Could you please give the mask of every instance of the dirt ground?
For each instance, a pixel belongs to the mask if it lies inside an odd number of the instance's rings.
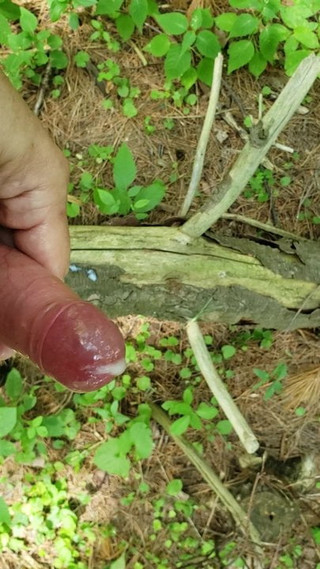
[[[271,569],[288,566],[303,569],[315,569],[320,561],[320,551],[310,537],[310,528],[320,524],[320,492],[316,482],[320,480],[320,430],[318,398],[320,386],[319,330],[289,332],[275,332],[270,349],[262,348],[257,340],[248,341],[246,351],[239,349],[228,365],[235,375],[226,384],[262,445],[256,465],[244,465],[242,449],[235,436],[230,438],[230,447],[220,435],[210,442],[195,432],[190,436],[203,444],[205,457],[237,499],[251,513],[251,517],[263,534]],[[146,184],[157,178],[169,180],[174,168],[178,178],[171,183],[163,203],[150,215],[148,222],[160,224],[177,215],[190,179],[194,155],[208,101],[209,89],[203,85],[197,85],[198,102],[187,116],[168,100],[151,101],[150,90],[163,88],[162,61],[154,61],[145,67],[133,43],[141,50],[148,38],[137,35],[125,50],[111,56],[121,65],[122,74],[142,91],[137,101],[138,115],[130,119],[124,117],[111,85],[105,84],[107,94],[114,95],[115,107],[107,112],[102,106],[103,95],[91,74],[71,63],[78,49],[86,50],[95,66],[107,57],[105,45],[90,42],[89,36],[92,30],[84,13],[80,29],[71,34],[63,17],[53,28],[61,33],[70,63],[63,75],[65,80],[60,98],[45,97],[39,117],[59,146],[70,150],[71,180],[77,186],[83,167],[79,162],[90,144],[119,146],[125,140],[133,151],[138,167],[137,183]],[[320,225],[312,224],[310,219],[298,220],[306,199],[312,216],[320,216],[319,178],[320,166],[320,95],[318,81],[312,89],[301,113],[296,114],[281,134],[279,142],[292,148],[299,157],[292,161],[292,155],[274,148],[268,154],[275,178],[279,179],[290,171],[291,183],[279,190],[279,195],[264,203],[240,196],[229,211],[264,222],[277,222],[278,227],[311,239],[319,238]],[[148,540],[151,520],[148,501],[134,500],[128,508],[119,503],[120,498],[137,489],[137,482],[133,472],[128,482],[100,474],[89,462],[78,476],[69,469],[70,492],[76,496],[84,480],[93,487],[91,504],[83,511],[83,518],[98,525],[111,521],[119,528],[115,540],[98,542],[93,553],[90,567],[101,569],[121,551],[121,541],[127,541],[137,549],[128,563],[129,569],[138,561],[153,569],[154,565],[143,556],[145,547],[161,550],[165,536],[160,535],[152,546]],[[246,559],[246,567],[258,567],[246,538],[237,530],[209,487],[175,443],[154,424],[155,451],[143,468],[143,478],[150,486],[153,500],[158,498],[170,478],[182,478],[184,493],[198,504],[190,534],[215,540],[221,547],[234,539],[238,553]],[[259,93],[264,85],[270,86],[272,95],[264,101],[268,108],[288,79],[280,69],[269,68],[257,81],[245,69],[224,77],[216,121],[209,143],[200,192],[192,207],[194,212],[229,169],[243,144],[239,132],[226,121],[226,113],[230,113],[237,125],[242,126],[247,114],[257,118]],[[264,401],[265,388],[252,392],[252,387],[257,381],[252,368],[258,368],[271,372],[280,361],[288,365],[289,375],[300,374],[295,386],[268,401]],[[175,369],[169,365],[156,367],[151,376],[155,389],[152,400],[159,402],[180,397],[184,387]],[[225,344],[234,344],[244,329],[219,325],[205,326],[204,331],[213,335],[215,351]],[[167,322],[150,322],[155,346],[161,337],[174,333],[180,338],[181,350],[188,345],[183,326]],[[84,204],[80,216],[69,223],[95,224],[118,223],[124,220],[106,218],[91,204]],[[237,236],[255,235],[256,229],[236,221],[219,221],[218,229]],[[279,556],[294,541],[302,547],[303,553],[289,565],[280,565]],[[106,187],[111,187],[109,167],[91,161],[86,168],[103,180]],[[40,91],[26,83],[22,95],[33,109]],[[43,398],[42,414],[52,412],[58,394],[47,392]],[[47,23],[47,13],[43,2],[34,0],[27,5]],[[196,391],[197,402],[211,400],[206,383],[201,382]],[[194,560],[194,567],[225,567],[222,560]],[[127,339],[134,336],[131,318],[120,322]],[[212,5],[215,13],[223,12],[228,2],[217,0]],[[150,116],[155,132],[146,134],[144,119]],[[294,412],[294,406],[304,405],[308,412],[299,418]],[[174,119],[174,128],[168,132],[163,123],[166,118]],[[171,3],[178,9],[188,8],[190,2],[177,1]],[[13,567],[16,560],[7,558],[1,561],[3,567]],[[85,433],[75,443],[75,449],[83,446]],[[172,567],[176,567],[175,548],[171,552]],[[91,442],[92,433],[88,430],[86,443]],[[313,464],[304,474],[308,460]],[[130,225],[133,221],[131,217],[124,222]],[[131,373],[140,373],[132,366]]]

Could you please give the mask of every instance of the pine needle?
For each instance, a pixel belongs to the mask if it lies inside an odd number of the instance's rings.
[[[285,406],[288,408],[292,408],[305,407],[306,409],[310,409],[316,406],[320,406],[320,366],[301,373],[293,375],[287,379],[284,386],[283,395]]]

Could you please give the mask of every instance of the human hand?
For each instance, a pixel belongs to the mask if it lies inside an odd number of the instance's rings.
[[[4,77],[0,75],[0,227],[0,359],[6,359],[12,355],[11,347],[30,357],[43,371],[74,391],[88,391],[99,388],[124,371],[125,367],[125,345],[121,334],[116,325],[94,306],[82,300],[62,282],[69,265],[69,240],[65,208],[68,176],[68,169],[64,157],[23,102]]]
[[[0,75],[0,121],[2,133],[0,143],[0,242],[16,248],[39,263],[53,274],[62,279],[68,270],[69,260],[69,237],[65,210],[68,178],[68,168],[67,161],[42,127],[40,122],[31,112],[3,75]],[[0,360],[11,356],[13,352],[0,342]]]

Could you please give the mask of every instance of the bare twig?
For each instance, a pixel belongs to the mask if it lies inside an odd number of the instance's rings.
[[[135,41],[130,41],[130,44],[133,49],[136,53],[138,57],[142,63],[143,66],[147,66],[148,64],[148,63],[143,53],[142,52],[134,42]]]
[[[295,234],[269,224],[261,222],[257,220],[240,215],[236,214],[229,213],[225,213],[220,217],[227,220],[233,220],[245,224],[252,226],[267,232],[273,233],[286,238],[291,239],[302,241],[307,240],[306,238],[299,236]]]
[[[276,139],[294,114],[320,72],[320,58],[312,54],[302,61],[274,104],[261,121],[252,130],[250,139],[246,144],[232,168],[223,180],[214,194],[204,205],[199,212],[192,216],[181,228],[181,232],[191,238],[199,237],[212,226],[239,196]]]
[[[40,112],[49,83],[51,71],[51,65],[50,60],[46,66],[42,79],[41,85],[35,105],[33,111],[36,116],[38,116]]]
[[[152,410],[152,416],[171,436],[176,443],[186,455],[203,477],[211,488],[217,495],[227,509],[231,514],[236,523],[241,529],[246,536],[248,533],[252,541],[259,546],[261,542],[259,533],[253,524],[249,520],[246,513],[241,507],[230,492],[222,483],[219,478],[212,469],[196,451],[192,445],[181,436],[171,434],[171,423],[166,414],[156,404],[149,403]]]
[[[223,56],[219,53],[215,60],[213,74],[212,85],[210,95],[209,103],[205,119],[196,152],[191,179],[184,201],[179,213],[179,216],[184,217],[188,211],[199,185],[203,169],[204,160],[207,146],[215,115],[218,101],[221,83],[223,60]]]
[[[248,453],[253,454],[259,447],[259,443],[254,434],[228,392],[224,384],[220,378],[213,364],[207,349],[200,329],[196,321],[192,320],[187,325],[187,332],[189,341],[201,372],[213,394],[233,427],[245,449]]]

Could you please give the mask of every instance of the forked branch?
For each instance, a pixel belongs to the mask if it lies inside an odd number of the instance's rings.
[[[206,202],[199,212],[192,216],[181,228],[181,232],[191,238],[199,237],[204,233],[224,214],[239,196],[243,190],[270,148],[275,142],[279,134],[283,130],[298,108],[320,72],[320,58],[312,54],[303,60],[273,105],[262,120],[252,129],[250,137],[233,166],[210,198]]]

